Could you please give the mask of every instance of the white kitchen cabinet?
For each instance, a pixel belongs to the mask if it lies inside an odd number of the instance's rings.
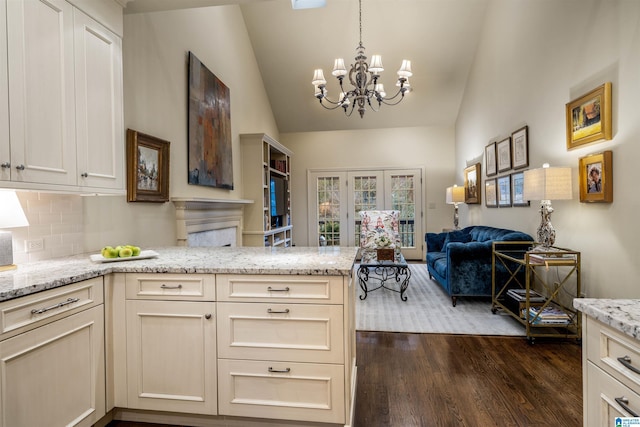
[[[9,84],[9,158],[5,149],[0,151],[2,170],[0,185],[24,189],[78,191],[124,192],[124,144],[122,82],[122,57],[121,38],[64,0],[10,0],[7,4],[7,47],[8,77],[2,81]]]
[[[192,275],[126,274],[127,298],[126,302],[127,376],[127,408],[216,415],[217,411],[216,333],[215,302],[202,300],[209,291],[202,293],[193,290],[203,289],[193,283],[200,283],[214,290],[215,285],[214,276]]]
[[[583,315],[583,323],[586,327],[583,346],[583,385],[584,427],[606,427],[615,425],[614,418],[619,417],[637,417],[640,412],[640,342],[593,318]]]
[[[0,427],[29,426],[91,426],[105,415],[105,379],[104,314],[102,277],[0,303],[0,310],[3,320],[0,346]]]
[[[7,49],[6,26],[6,0],[0,0],[0,182],[10,179],[10,156],[9,133],[9,117],[8,102],[9,104],[7,65]]]

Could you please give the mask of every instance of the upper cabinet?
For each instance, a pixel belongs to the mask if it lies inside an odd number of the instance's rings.
[[[124,193],[124,147],[121,38],[65,0],[9,0],[6,9],[7,41],[8,87],[9,109],[9,137],[8,142],[9,158],[0,150],[1,186],[43,190],[93,191]]]

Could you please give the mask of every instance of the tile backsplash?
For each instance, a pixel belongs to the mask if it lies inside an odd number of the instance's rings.
[[[83,244],[83,206],[82,197],[78,195],[73,195],[17,191],[17,194],[29,222],[29,226],[11,229],[13,237],[13,257],[16,264],[84,253]],[[41,249],[38,247],[30,252],[26,252],[26,241],[38,241],[42,239],[43,245]]]

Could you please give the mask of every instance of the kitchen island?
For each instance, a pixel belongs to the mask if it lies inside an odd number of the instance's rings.
[[[0,273],[0,382],[6,382],[5,393],[0,390],[0,411],[6,413],[0,427],[38,422],[38,412],[46,413],[48,425],[104,425],[112,419],[187,425],[227,425],[240,422],[244,425],[352,425],[356,381],[355,348],[355,290],[352,271],[358,248],[323,247],[319,248],[205,248],[169,247],[153,248],[158,254],[157,258],[101,263],[89,261],[89,254],[21,265],[17,270]],[[51,399],[64,399],[68,395],[78,399],[56,403],[53,407],[77,407],[77,414],[52,413],[53,409],[24,412],[25,405],[42,391],[37,380],[45,371],[75,373],[74,378],[57,388]],[[62,341],[73,339],[75,358],[52,370],[45,364],[34,365],[30,357],[21,358],[33,345],[35,333],[42,333],[42,347],[37,350],[61,365],[70,357]],[[41,332],[67,321],[69,329]],[[80,397],[89,385],[94,392],[88,400]],[[87,316],[82,320],[71,321],[77,316]]]

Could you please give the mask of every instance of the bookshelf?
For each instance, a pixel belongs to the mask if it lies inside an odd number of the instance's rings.
[[[291,160],[292,152],[284,146],[266,134],[240,134],[243,184],[243,198],[254,200],[252,205],[245,207],[243,242],[244,246],[276,246],[287,247],[292,245],[292,232],[290,203],[291,185]]]
[[[528,248],[524,248],[521,242],[497,242],[493,242],[492,268],[492,311],[495,315],[500,308],[525,325],[527,338],[532,344],[536,337],[556,337],[581,339],[581,317],[577,310],[573,308],[573,298],[579,297],[581,292],[580,271],[581,265],[579,252],[568,249],[555,247],[545,248],[533,242]],[[497,273],[498,268],[507,272],[500,277]]]

